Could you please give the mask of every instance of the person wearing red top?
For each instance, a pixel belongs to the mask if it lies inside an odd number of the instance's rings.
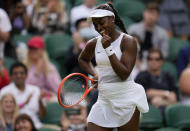
[[[10,82],[10,78],[7,70],[3,65],[3,60],[4,59],[0,58],[0,90],[5,86],[9,84]]]

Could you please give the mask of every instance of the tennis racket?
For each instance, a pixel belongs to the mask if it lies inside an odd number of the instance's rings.
[[[81,73],[72,73],[64,78],[60,84],[58,89],[57,96],[59,104],[64,107],[68,108],[78,104],[83,101],[88,94],[97,84],[93,84],[91,83],[98,81],[87,77],[87,76]]]

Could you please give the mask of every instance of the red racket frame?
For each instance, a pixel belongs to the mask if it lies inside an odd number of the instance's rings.
[[[58,101],[60,105],[66,108],[68,108],[78,104],[82,101],[93,88],[89,88],[88,85],[88,80],[92,81],[93,83],[94,81],[94,80],[90,78],[89,78],[85,75],[81,73],[73,73],[71,74],[70,74],[63,79],[59,86],[57,94]],[[75,75],[79,75],[85,78],[86,82],[86,88],[84,93],[80,100],[76,103],[71,105],[65,105],[61,102],[60,93],[61,95],[61,90],[65,81],[69,78]]]

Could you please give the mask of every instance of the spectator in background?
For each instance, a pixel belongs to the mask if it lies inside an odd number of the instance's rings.
[[[182,95],[181,93],[181,97],[180,102],[183,104],[185,104],[190,106],[190,82],[189,77],[190,79],[190,63],[182,72],[179,79],[179,85]]]
[[[188,63],[190,63],[190,45],[189,45],[185,47],[184,47],[181,49],[180,50],[178,54],[177,64],[178,76],[180,76],[182,71],[187,67]]]
[[[34,86],[26,84],[25,82],[27,75],[27,68],[24,64],[20,63],[14,63],[11,68],[10,70],[11,80],[12,78],[12,83],[2,89],[0,93],[0,97],[7,93],[11,93],[14,97],[16,100],[17,106],[18,104],[20,109],[19,112],[21,113],[25,113],[29,115],[33,120],[35,124],[36,127],[39,128],[42,126],[42,122],[41,124],[39,117],[44,117],[46,113],[46,106],[45,108],[43,101],[42,103],[43,94],[40,93],[39,87]]]
[[[9,39],[10,32],[12,28],[11,25],[9,18],[7,14],[4,10],[0,8],[0,56],[1,58],[4,57],[4,48],[5,44]]]
[[[28,29],[30,25],[30,17],[27,15],[25,5],[20,1],[21,2],[17,2],[13,10],[12,11],[11,15],[10,13],[10,18],[12,25],[13,30],[12,31],[13,35],[16,34],[26,34]]]
[[[13,95],[9,93],[6,93],[8,94],[3,94],[5,95],[1,96],[0,101],[0,130],[3,131],[13,131],[13,125],[18,114],[18,107],[17,107],[15,99]]]
[[[72,8],[71,11],[70,19],[71,23],[71,32],[73,32],[77,29],[75,27],[76,21],[82,18],[86,18],[88,17],[95,6],[98,0],[83,0],[83,4],[80,5]],[[80,12],[82,13],[79,13]]]
[[[65,57],[64,64],[67,70],[67,74],[73,73],[76,72],[84,73],[84,71],[82,71],[78,63],[78,57],[80,53],[85,46],[86,42],[90,39],[94,37],[94,35],[90,27],[90,25],[86,20],[86,18],[81,18],[76,21],[76,26],[75,24],[76,30],[72,35],[73,39],[73,43],[67,52],[67,55]],[[95,62],[94,63],[95,65]]]
[[[155,3],[150,3],[148,4],[147,4],[146,8],[143,13],[143,21],[139,23],[133,25],[129,27],[128,31],[130,35],[136,36],[138,37],[140,46],[141,48],[141,53],[140,55],[145,58],[146,58],[146,55],[149,49],[154,48],[152,47],[160,49],[165,59],[168,55],[168,36],[166,30],[157,25],[156,24],[156,23],[159,18],[159,11],[160,13],[159,6]]]
[[[27,15],[32,16],[33,9],[35,4],[36,4],[38,0],[22,0],[22,3],[25,5],[26,9]]]
[[[158,24],[167,30],[168,32],[169,37],[177,36],[184,40],[188,40],[188,36],[190,35],[190,21],[189,12],[187,7],[184,2],[184,0],[162,0],[160,4],[160,20],[159,18]]]
[[[43,38],[38,36],[34,36],[36,37],[32,37],[28,42],[28,48],[29,48],[28,52],[28,56],[24,62],[25,64],[28,68],[28,75],[26,81],[26,83],[38,86],[39,88],[40,86],[41,91],[46,93],[48,98],[50,94],[51,95],[56,96],[55,93],[57,93],[57,89],[61,81],[60,75],[59,74],[55,66],[49,61],[47,53],[45,49],[45,44]],[[50,98],[52,98],[51,96]]]
[[[3,62],[3,58],[0,57],[0,90],[5,86],[9,84],[10,83],[10,79],[7,69],[4,67]]]
[[[38,29],[38,25],[39,19],[44,13],[45,15],[46,9],[47,11],[47,6],[48,0],[37,0],[36,4],[34,6],[31,18],[32,30],[33,28],[32,32],[35,33],[39,33]]]
[[[87,110],[86,105],[83,101],[82,105],[81,103],[79,104],[74,106],[68,110],[65,111],[62,115],[61,122],[63,131],[85,131],[86,126],[87,122],[86,123],[87,114]]]
[[[39,0],[39,1],[36,6],[36,8],[34,8],[34,12],[32,20],[32,25],[37,29],[40,34],[47,34],[60,32],[62,33],[66,27],[68,20],[68,16],[66,12],[65,5],[60,1],[62,0],[48,0],[46,5],[44,2],[45,5],[41,4],[41,8],[40,5],[40,1],[42,1],[47,2],[44,0]]]
[[[174,78],[167,73],[162,71],[161,68],[161,67],[163,63],[163,56],[160,50],[156,49],[151,49],[148,54],[148,58],[147,56],[148,62],[148,70],[140,73],[137,76],[135,80],[138,83],[144,86],[147,96],[149,103],[157,107],[163,108],[169,105],[174,104],[177,102],[177,92],[175,84]]]
[[[6,11],[7,15],[8,13],[9,15],[12,9],[15,5],[18,0],[0,0],[0,8],[1,8]]]
[[[37,131],[36,127],[35,127],[34,123],[30,117],[31,116],[29,116],[26,114],[22,114],[18,116],[15,121],[14,127],[15,127],[14,131]]]

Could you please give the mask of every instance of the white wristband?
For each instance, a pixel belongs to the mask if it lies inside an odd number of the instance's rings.
[[[110,46],[106,48],[105,51],[108,57],[109,56],[110,56],[114,54],[115,53],[112,47],[113,46]]]

